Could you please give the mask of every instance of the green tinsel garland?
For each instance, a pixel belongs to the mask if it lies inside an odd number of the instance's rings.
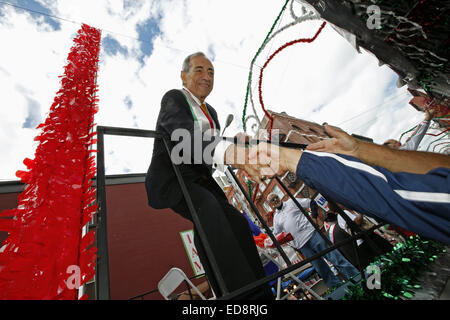
[[[248,189],[249,197],[252,198],[252,183],[249,179],[247,183]]]
[[[379,266],[381,273],[381,289],[368,289],[364,277],[361,282],[361,285],[357,284],[347,287],[345,296],[341,299],[346,300],[395,300],[412,298],[415,290],[422,287],[418,282],[418,278],[420,274],[429,269],[429,264],[437,258],[439,254],[446,252],[444,244],[435,241],[422,239],[418,236],[408,238],[405,244],[400,243],[396,245],[392,251],[377,258],[371,265]]]

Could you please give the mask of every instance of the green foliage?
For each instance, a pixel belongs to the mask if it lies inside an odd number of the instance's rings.
[[[346,293],[342,300],[395,300],[412,298],[416,289],[420,288],[418,281],[419,276],[425,271],[429,269],[430,263],[437,259],[439,255],[446,251],[443,244],[435,241],[422,239],[418,236],[409,238],[405,244],[397,244],[392,251],[384,255],[377,257],[371,265],[379,266],[381,271],[381,289],[367,289],[366,280],[362,279],[361,284],[356,284],[346,288]]]

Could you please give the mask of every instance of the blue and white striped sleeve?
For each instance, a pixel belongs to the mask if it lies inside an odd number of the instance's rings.
[[[297,176],[309,186],[315,189],[325,196],[349,208],[369,216],[383,220],[419,234],[424,237],[434,239],[449,244],[450,240],[450,168],[439,168],[431,171],[426,174],[415,174],[403,172],[394,173],[382,167],[370,166],[353,157],[337,154],[309,151],[305,150],[297,166]]]

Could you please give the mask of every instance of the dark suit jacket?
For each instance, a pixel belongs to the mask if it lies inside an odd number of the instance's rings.
[[[187,150],[188,155],[191,160],[191,164],[180,164],[179,167],[184,180],[187,182],[197,181],[199,178],[213,180],[208,183],[216,183],[212,177],[212,165],[211,161],[202,157],[202,164],[194,164],[194,131],[198,131],[195,126],[194,119],[187,101],[183,93],[179,90],[174,89],[167,92],[163,97],[161,103],[161,107],[156,126],[156,131],[165,135],[170,139],[172,132],[176,129],[182,128],[187,130],[190,134],[191,153]],[[183,195],[174,171],[170,156],[167,152],[162,139],[155,139],[153,153],[151,163],[148,170],[145,182],[149,205],[155,209],[169,208],[173,207],[183,199]],[[201,147],[202,153],[207,148],[215,147],[220,140],[217,136],[211,140],[201,141]],[[206,104],[209,112],[217,127],[216,129],[220,131],[220,127],[216,112],[210,105]],[[170,149],[172,149],[178,142],[172,141]]]

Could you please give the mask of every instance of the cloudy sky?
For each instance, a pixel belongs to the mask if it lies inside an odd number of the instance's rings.
[[[102,30],[102,48],[98,75],[99,93],[99,111],[95,121],[98,125],[147,129],[154,129],[162,95],[171,88],[180,88],[181,83],[179,75],[183,59],[190,53],[202,51],[210,57],[215,67],[215,87],[207,101],[217,110],[221,124],[231,112],[236,118],[225,134],[230,136],[242,130],[242,115],[250,66],[252,60],[286,0],[194,0],[10,0],[0,2],[0,94],[2,98],[0,109],[0,181],[17,179],[14,172],[26,169],[22,162],[25,157],[34,158],[36,144],[32,139],[40,133],[34,128],[45,120],[56,93],[60,87],[60,80],[72,42],[82,22]],[[313,44],[297,44],[284,50],[273,59],[264,71],[262,92],[266,108],[318,123],[327,122],[341,127],[349,132],[371,137],[379,144],[388,138],[399,138],[400,134],[418,124],[425,117],[408,104],[411,98],[405,87],[396,88],[397,75],[386,66],[379,66],[376,57],[366,52],[359,53],[328,24]],[[146,172],[151,156],[152,142],[145,138],[106,137],[106,174],[135,173]],[[274,51],[288,41],[312,37],[321,24],[321,20],[303,22],[281,32],[268,43],[255,62],[252,81],[253,98],[258,114],[262,120],[263,113],[258,101],[257,85],[260,68]],[[289,5],[276,28],[282,27],[294,21],[293,15],[301,15],[301,6],[294,1],[292,14]],[[247,114],[254,113],[249,102]],[[421,146],[428,147],[425,139]]]

